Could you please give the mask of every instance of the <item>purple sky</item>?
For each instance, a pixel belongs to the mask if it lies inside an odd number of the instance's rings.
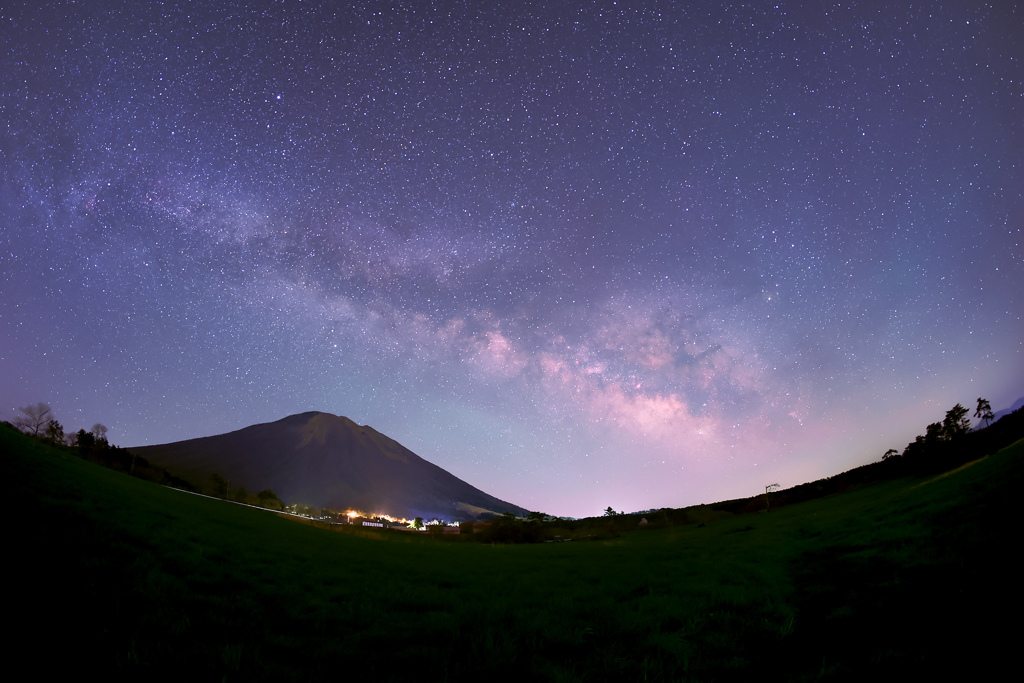
[[[771,483],[792,486],[878,459],[887,448],[901,449],[958,401],[972,408],[981,395],[998,411],[1024,394],[1024,40],[1024,10],[1012,3],[705,3],[343,3],[253,1],[230,3],[5,3],[0,18],[0,415],[12,420],[19,405],[47,400],[67,430],[104,423],[119,446],[153,444],[219,433],[309,410],[324,410],[372,426],[473,485],[526,508],[573,516],[692,504],[755,494]]]

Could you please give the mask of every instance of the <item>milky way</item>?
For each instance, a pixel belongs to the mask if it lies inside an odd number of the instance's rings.
[[[28,3],[0,9],[0,378],[0,418],[13,419],[17,406],[47,400],[67,430],[105,423],[117,445],[145,445],[219,433],[309,410],[325,410],[372,426],[486,492],[535,510],[572,515],[684,505],[755,494],[769,484],[795,485],[878,459],[888,447],[900,448],[953,405],[987,397],[998,411],[1024,393],[1024,196],[1024,10],[1013,3],[538,3],[251,3]]]

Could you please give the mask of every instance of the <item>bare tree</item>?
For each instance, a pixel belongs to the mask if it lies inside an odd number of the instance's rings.
[[[106,434],[108,430],[107,427],[99,423],[95,423],[90,431],[97,442],[102,441],[106,441]]]
[[[22,415],[15,419],[15,426],[27,433],[37,436],[47,427],[52,417],[52,411],[49,405],[42,402],[40,402],[34,405],[30,405],[18,408]]]

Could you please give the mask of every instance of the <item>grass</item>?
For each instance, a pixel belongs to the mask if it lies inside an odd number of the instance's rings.
[[[1024,477],[1022,442],[947,475],[895,480],[762,514],[630,533],[599,541],[514,546],[449,543],[417,534],[345,535],[287,521],[269,513],[181,493],[101,468],[2,427],[0,473],[14,495],[8,518],[10,622],[19,626],[7,660],[28,663],[37,675],[96,672],[113,678],[308,681],[361,675],[372,680],[728,681],[733,680],[855,680],[878,672],[981,676],[1011,662],[1013,630],[999,625],[1022,606],[1012,556],[1021,530],[1016,498]]]

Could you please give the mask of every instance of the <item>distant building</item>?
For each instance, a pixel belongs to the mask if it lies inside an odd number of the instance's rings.
[[[350,517],[348,523],[357,526],[361,526],[382,528],[386,525],[382,522],[372,519],[360,517]]]

